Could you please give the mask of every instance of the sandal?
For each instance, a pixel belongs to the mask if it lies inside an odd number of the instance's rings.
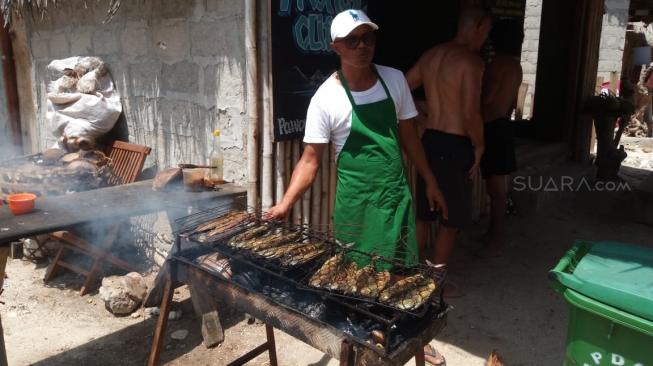
[[[434,347],[429,344],[427,344],[424,348],[425,362],[430,365],[437,366],[446,366],[446,360],[443,355],[438,352]]]

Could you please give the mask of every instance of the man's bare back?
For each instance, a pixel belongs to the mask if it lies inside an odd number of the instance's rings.
[[[427,122],[425,127],[457,135],[467,136],[473,139],[473,135],[478,134],[477,125],[480,121],[480,100],[483,65],[481,58],[478,54],[461,45],[451,42],[434,47],[425,53],[407,75],[411,88],[417,87],[413,84],[418,80],[425,90],[428,112]],[[420,73],[415,77],[412,73]]]
[[[483,122],[490,122],[500,118],[509,117],[514,107],[518,91],[522,81],[522,69],[518,60],[510,55],[502,53],[497,53],[493,60],[486,67],[483,79]]]

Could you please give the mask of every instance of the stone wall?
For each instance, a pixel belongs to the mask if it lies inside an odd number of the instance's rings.
[[[603,17],[598,70],[597,76],[603,77],[605,81],[609,81],[611,72],[616,71],[619,78],[622,67],[622,61],[624,49],[630,0],[605,0],[605,13]]]
[[[605,13],[603,18],[601,39],[599,56],[598,75],[604,77],[605,82],[609,80],[611,71],[616,71],[619,75],[621,70],[630,0],[605,0]],[[524,82],[529,84],[524,110],[524,118],[529,118],[532,113],[532,104],[535,85],[539,40],[542,0],[526,0],[526,10],[524,26],[525,37],[522,49],[521,62],[524,73]]]
[[[32,86],[33,101],[21,93],[21,109],[29,111],[21,116],[23,127],[30,134],[28,150],[41,151],[56,142],[46,122],[46,86],[53,78],[45,67],[54,59],[76,56],[94,55],[103,58],[110,70],[122,98],[123,110],[130,141],[152,147],[152,152],[145,165],[163,168],[182,163],[205,163],[211,148],[211,131],[217,128],[223,130],[221,139],[225,160],[225,179],[243,184],[247,181],[245,72],[244,23],[244,2],[239,0],[166,0],[124,1],[112,21],[104,23],[108,2],[72,0],[59,2],[57,8],[51,8],[46,19],[32,19],[28,16],[16,23],[15,33],[22,38],[27,49],[18,66],[20,82]],[[171,244],[170,218],[163,212],[132,219],[130,239],[122,240],[127,249],[135,250],[160,264]],[[184,209],[178,215],[189,214]]]
[[[523,111],[523,118],[530,118],[532,114],[532,105],[535,88],[540,29],[540,23],[542,8],[542,0],[526,0],[524,27],[524,41],[522,46],[521,63],[523,71],[523,82],[528,84],[528,88]]]
[[[130,141],[150,146],[153,150],[145,166],[167,167],[180,163],[205,163],[211,148],[211,131],[219,127],[222,131],[222,145],[225,150],[225,178],[240,183],[246,182],[246,132],[244,76],[245,55],[244,46],[244,13],[243,2],[238,0],[202,0],[168,1],[164,0],[124,1],[113,19],[105,24],[107,2],[90,2],[82,0],[59,2],[58,8],[49,11],[48,18],[41,20],[26,19],[27,38],[32,57],[32,70],[37,108],[35,138],[37,149],[44,149],[55,141],[45,121],[46,103],[46,84],[54,78],[46,70],[47,64],[54,59],[80,55],[94,55],[103,58],[109,67],[122,98]]]

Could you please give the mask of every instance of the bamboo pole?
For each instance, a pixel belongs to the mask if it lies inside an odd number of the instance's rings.
[[[276,185],[275,204],[280,203],[283,197],[286,187],[285,174],[286,176],[286,142],[277,142],[275,148],[276,146],[275,169],[276,181]]]
[[[320,226],[320,230],[326,230],[328,225],[329,217],[329,187],[330,177],[331,171],[329,163],[330,161],[329,157],[330,153],[330,149],[327,147],[323,154],[322,159],[321,167],[322,173],[321,195]]]
[[[292,222],[293,224],[298,225],[302,223],[302,203],[300,199],[293,205]],[[292,146],[292,158],[293,168],[299,160],[300,156],[300,141],[293,141]],[[292,168],[289,175],[292,176]]]
[[[311,200],[312,192],[312,188],[311,186],[304,194],[302,198],[302,224],[307,226],[310,225]]]
[[[334,144],[330,144],[328,149],[329,159],[330,172],[328,194],[328,201],[329,203],[328,210],[329,226],[332,231],[333,229],[333,216],[335,205],[336,185],[337,177],[337,173],[335,157],[335,151],[333,145]]]
[[[256,0],[249,0],[245,2],[245,23],[246,75],[247,109],[248,125],[247,143],[248,165],[247,203],[249,207],[256,208],[258,205],[258,144],[259,124],[258,99],[259,95],[258,72],[258,56],[256,40]]]
[[[322,180],[321,176],[325,170],[318,168],[317,174],[312,186],[311,195],[311,209],[310,213],[311,219],[311,227],[314,229],[319,230],[320,223],[321,203],[321,193],[322,189],[321,186]]]
[[[261,55],[261,65],[260,70],[262,90],[262,106],[263,112],[262,145],[261,190],[261,202],[263,211],[269,210],[273,203],[274,192],[273,167],[274,162],[273,149],[273,128],[271,99],[272,75],[269,64],[271,51],[269,35],[270,31],[269,16],[260,16],[261,24],[259,35],[261,41],[262,47],[260,47]],[[264,9],[261,14],[268,14],[268,2],[261,2]]]
[[[292,171],[292,151],[293,141],[287,141],[285,144],[285,149],[284,153],[285,159],[283,163],[284,165],[284,181],[285,189],[287,190],[290,180],[290,175]],[[291,212],[288,216],[286,220],[287,224],[288,223],[292,222],[292,211],[294,211],[294,208],[291,208]]]

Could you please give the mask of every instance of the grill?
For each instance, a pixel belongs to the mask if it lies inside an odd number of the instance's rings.
[[[350,336],[352,340],[381,354],[386,354],[411,337],[411,333],[423,327],[425,320],[443,317],[447,307],[442,298],[442,288],[446,272],[423,266],[407,267],[401,262],[353,250],[335,241],[328,233],[314,230],[304,226],[267,222],[262,220],[260,212],[245,209],[235,210],[233,206],[223,206],[196,213],[176,220],[177,229],[175,254],[173,258],[267,297],[280,306],[293,310],[320,322],[326,326],[336,327]],[[436,288],[421,306],[414,309],[402,309],[381,302],[375,298],[366,298],[336,290],[316,288],[310,284],[311,277],[336,253],[357,261],[373,262],[377,267],[389,268],[393,276],[413,276],[419,274],[433,280]],[[324,252],[301,264],[289,264],[287,257],[267,258],[248,250],[234,247],[228,243],[240,234],[258,225],[265,225],[269,227],[265,234],[292,234],[307,242],[320,244]],[[229,260],[232,275],[226,275],[221,271],[204,267],[201,259],[211,255],[218,255]],[[200,227],[222,218],[222,224],[209,231],[197,232]]]

